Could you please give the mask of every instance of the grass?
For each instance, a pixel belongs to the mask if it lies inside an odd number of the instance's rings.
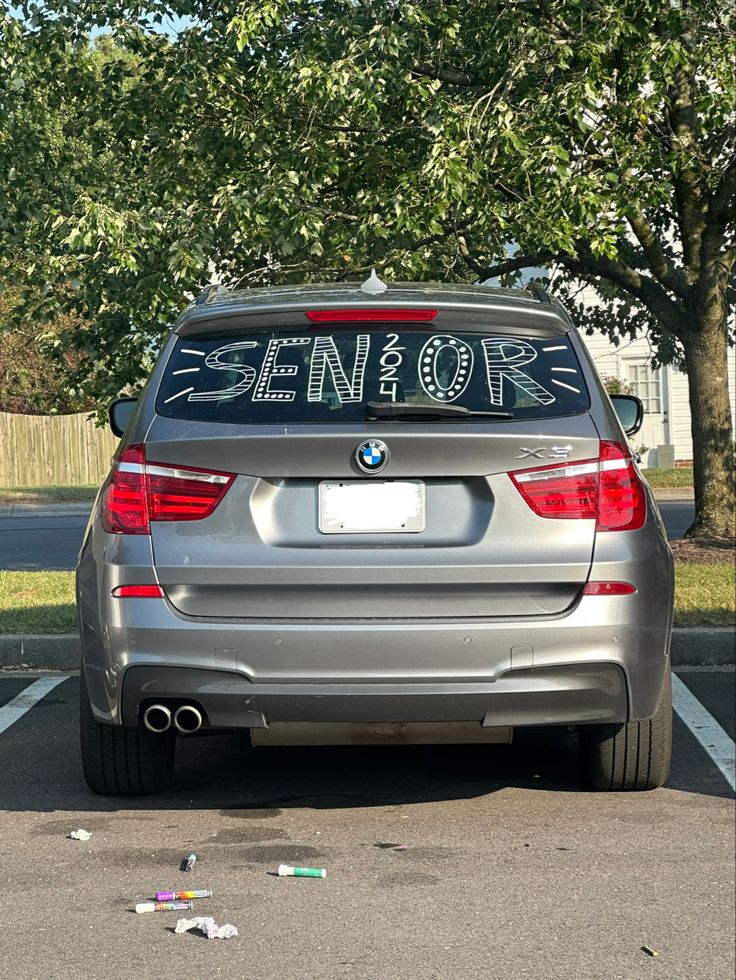
[[[60,633],[77,631],[74,603],[74,573],[70,571],[0,571],[0,633]],[[706,564],[677,562],[676,569],[675,626],[733,626],[736,618],[736,573],[733,563]]]
[[[70,571],[0,571],[0,633],[62,633],[75,632],[77,628],[74,587],[74,573]]]
[[[692,467],[679,467],[667,469],[643,469],[642,473],[652,489],[665,489],[688,488],[693,487],[693,472]]]
[[[734,626],[736,619],[736,568],[733,563],[703,564],[697,563],[676,563],[675,611],[675,626]]]
[[[22,503],[48,503],[85,502],[92,502],[95,498],[98,488],[98,484],[86,484],[88,485],[68,486],[56,485],[42,486],[0,487],[0,506]]]

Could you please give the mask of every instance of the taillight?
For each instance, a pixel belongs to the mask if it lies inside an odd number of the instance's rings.
[[[146,598],[154,597],[159,598],[164,596],[162,588],[157,585],[125,585],[116,587],[111,594],[113,597]]]
[[[583,590],[583,595],[608,596],[613,596],[630,595],[636,593],[636,588],[629,583],[617,581],[589,581],[585,586]]]
[[[404,309],[368,308],[366,309],[346,309],[318,310],[306,311],[306,316],[313,322],[353,322],[376,321],[431,321],[438,315],[438,310],[424,309]]]
[[[209,517],[222,499],[235,478],[235,474],[192,468],[184,468],[146,461],[143,445],[137,444],[129,447],[115,460],[102,511],[102,523],[105,530],[112,533],[135,534],[150,534],[150,521],[174,521],[197,520]]]
[[[150,534],[144,471],[144,445],[136,444],[126,448],[114,463],[102,510],[102,525],[105,530],[112,533],[143,534]]]
[[[148,495],[149,516],[151,521],[178,521],[203,519],[211,515],[235,478],[234,474],[187,468],[170,467],[160,464],[147,463],[145,467]]]
[[[544,518],[567,519],[596,519],[596,530],[635,530],[643,525],[646,515],[645,495],[641,480],[629,451],[624,445],[608,440],[601,440],[599,458],[568,464],[559,464],[511,473],[510,477],[526,502],[536,514]]]
[[[640,528],[644,523],[646,515],[646,499],[643,485],[628,448],[613,441],[602,440],[600,451],[600,485],[597,530],[632,530]]]
[[[596,515],[598,484],[598,462],[590,460],[574,464],[553,465],[533,470],[518,471],[509,475],[529,506],[541,517],[565,519],[594,519]]]

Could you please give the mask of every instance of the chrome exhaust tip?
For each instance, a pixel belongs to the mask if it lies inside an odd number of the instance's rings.
[[[199,730],[203,721],[202,714],[197,708],[192,705],[182,705],[175,713],[173,721],[176,728],[181,734],[191,734]]]
[[[154,704],[147,708],[143,716],[143,721],[146,728],[150,731],[156,733],[162,733],[168,730],[172,722],[172,717],[170,709],[164,705],[158,704]]]

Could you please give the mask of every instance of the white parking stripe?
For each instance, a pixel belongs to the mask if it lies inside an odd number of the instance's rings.
[[[736,790],[736,747],[734,742],[720,725],[676,674],[673,674],[673,705],[677,713],[698,740],[732,788]]]
[[[33,683],[0,709],[0,735],[5,731],[51,691],[69,678],[65,676],[49,677],[40,678]]]

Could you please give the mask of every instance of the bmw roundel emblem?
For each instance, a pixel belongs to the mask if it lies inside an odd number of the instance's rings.
[[[354,457],[357,464],[360,469],[367,473],[377,473],[384,469],[388,462],[390,454],[386,445],[381,440],[367,440],[359,445],[355,451]]]

